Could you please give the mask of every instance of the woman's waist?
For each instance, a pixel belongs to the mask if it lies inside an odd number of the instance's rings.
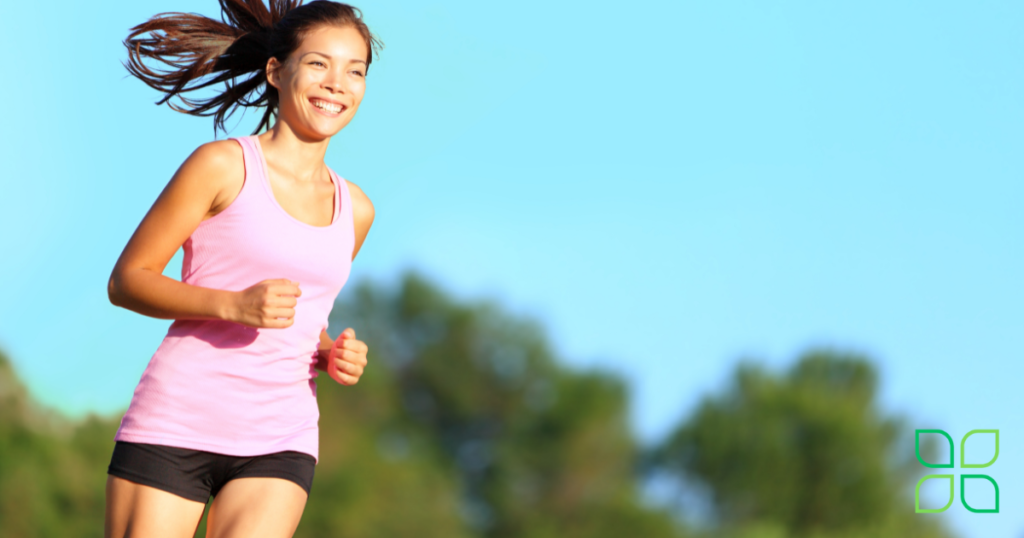
[[[250,385],[254,388],[286,387],[304,383],[316,376],[313,366],[317,363],[317,339],[310,337],[297,341],[290,339],[285,341],[257,334],[253,337],[248,333],[225,335],[216,339],[207,338],[203,333],[171,330],[153,355],[142,377],[157,376],[167,382],[188,382],[208,378],[223,382],[239,383],[243,386]]]
[[[283,439],[310,434],[314,436],[319,416],[314,384],[310,381],[287,388],[277,387],[269,389],[207,377],[187,384],[144,375],[122,420],[120,430],[136,434],[158,434],[177,439],[238,442],[275,443]]]
[[[226,364],[202,364],[189,361],[171,361],[164,357],[154,357],[140,379],[135,393],[151,393],[174,399],[191,399],[197,401],[240,402],[246,405],[275,405],[288,401],[300,401],[311,397],[315,399],[314,379],[318,375],[312,366],[316,363],[311,360],[304,364],[298,361],[279,361],[288,368],[274,367],[253,368],[243,364],[236,367]]]
[[[257,328],[223,320],[175,320],[170,326],[161,346],[188,346],[191,352],[199,352],[212,354],[231,353],[245,349],[247,353],[280,357],[295,356],[318,349],[320,332],[326,328],[328,312],[320,312],[315,309],[297,307],[292,326],[284,328]]]

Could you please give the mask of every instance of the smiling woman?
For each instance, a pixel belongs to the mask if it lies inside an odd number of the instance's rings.
[[[366,367],[367,346],[348,327],[336,341],[326,335],[327,317],[373,221],[373,206],[360,188],[337,175],[323,161],[331,137],[345,127],[357,111],[366,89],[365,76],[379,45],[353,6],[322,0],[299,6],[294,0],[221,0],[223,22],[183,13],[160,14],[134,29],[127,40],[129,72],[166,95],[158,102],[190,115],[213,116],[216,130],[240,107],[264,107],[263,116],[255,135],[203,144],[183,163],[136,230],[113,269],[107,289],[112,303],[148,316],[175,320],[144,372],[118,430],[107,483],[106,536],[193,536],[209,496],[214,495],[207,522],[208,536],[292,536],[298,524],[311,486],[318,453],[318,413],[314,380],[320,369],[340,384],[356,384]],[[162,275],[166,264],[180,247],[185,251],[181,282]],[[190,98],[187,93],[223,83],[224,90],[203,98]]]

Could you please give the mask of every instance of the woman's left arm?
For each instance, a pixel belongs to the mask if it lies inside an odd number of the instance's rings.
[[[367,347],[365,343],[355,339],[355,331],[347,327],[337,340],[331,340],[326,330],[322,331],[318,348],[318,360],[315,368],[329,373],[337,382],[347,385],[354,385],[361,376],[366,364]],[[352,206],[355,241],[352,256],[353,262],[368,233],[374,219],[374,209],[370,200],[357,185],[347,181]],[[328,368],[333,350],[335,369]]]
[[[374,208],[370,200],[362,190],[355,184],[348,182],[349,189],[352,206],[355,237],[355,244],[353,249],[352,258],[354,260],[364,241],[374,220]]]

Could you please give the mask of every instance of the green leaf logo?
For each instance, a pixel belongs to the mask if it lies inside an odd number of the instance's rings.
[[[943,512],[951,506],[955,498],[955,474],[936,474],[925,476],[918,481],[915,490],[915,513],[938,513]],[[970,431],[962,437],[960,448],[960,467],[968,469],[986,468],[994,464],[999,457],[999,429],[977,429]],[[978,474],[960,474],[961,504],[972,513],[999,513],[999,488],[995,479],[988,475]],[[923,466],[931,468],[953,468],[955,459],[954,452],[954,445],[951,437],[945,431],[937,429],[920,429],[915,431],[915,454],[917,459]],[[920,508],[920,488],[929,479],[949,479],[949,500],[943,508],[934,509]],[[920,452],[920,435],[929,433],[943,435],[949,444],[949,462],[935,464],[924,461]],[[970,506],[966,500],[966,479],[983,479],[989,481],[993,487],[995,501],[993,508],[980,509]],[[967,463],[966,450],[966,441],[974,434],[992,434],[994,443],[994,451],[991,460],[985,463]]]
[[[915,453],[918,461],[923,465],[930,468],[954,468],[954,446],[952,438],[945,431],[937,429],[919,429],[915,431]],[[920,434],[927,433],[939,434],[943,436],[947,439],[949,446],[949,464],[932,464],[924,461],[920,453]]]
[[[999,489],[995,480],[989,476],[980,474],[974,475],[963,474],[960,481],[961,495],[961,501],[964,507],[968,509],[969,511],[977,513],[999,513]],[[967,502],[965,496],[965,479],[969,478],[978,479],[987,479],[993,486],[995,494],[995,503],[994,508],[988,509],[977,509],[970,506]]]
[[[960,452],[961,450],[960,467],[963,468],[984,468],[992,465],[997,460],[999,453],[999,430],[995,429],[977,429],[969,432],[962,438]],[[966,456],[965,444],[968,438],[977,433],[985,433],[994,434],[994,439],[995,447],[994,454],[991,460],[984,464],[969,464],[965,462]]]
[[[943,512],[951,506],[955,498],[954,489],[954,474],[940,474],[938,475],[927,475],[920,479],[915,489],[915,513],[938,513]],[[949,499],[944,507],[937,509],[926,509],[920,507],[920,489],[923,483],[930,479],[937,479],[942,478],[948,479],[949,483]]]

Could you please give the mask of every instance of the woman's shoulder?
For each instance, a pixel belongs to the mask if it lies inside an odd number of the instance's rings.
[[[374,208],[369,198],[361,188],[351,181],[345,180],[349,190],[355,222],[365,221],[367,227],[374,220]]]
[[[242,147],[238,142],[232,139],[208,142],[201,145],[190,155],[188,160],[201,167],[215,169],[220,172],[227,172],[234,168],[244,167]]]
[[[373,205],[369,198],[361,188],[356,184],[346,180],[348,187],[352,209],[355,242],[352,256],[353,260],[360,249],[374,220],[375,213]]]
[[[203,144],[194,150],[181,166],[181,171],[185,171],[189,176],[201,178],[205,181],[216,178],[238,175],[239,180],[244,174],[243,152],[239,143],[233,140],[219,140]]]
[[[244,182],[245,174],[245,166],[243,160],[243,150],[236,140],[219,140],[203,144],[193,151],[183,164],[175,178],[185,183],[187,188],[193,189],[197,192],[202,191],[213,199],[209,213],[215,214],[227,207],[238,195]]]
[[[349,191],[354,203],[355,203],[357,198],[360,203],[369,203],[370,201],[368,197],[362,189],[358,185],[353,182],[349,180],[345,180]]]

